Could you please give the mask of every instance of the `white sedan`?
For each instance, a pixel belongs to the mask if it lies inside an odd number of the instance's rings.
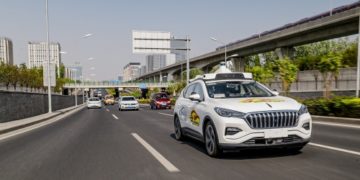
[[[132,96],[122,96],[119,100],[119,111],[126,110],[139,110],[139,104],[137,100]]]
[[[87,107],[88,109],[93,108],[100,108],[102,107],[102,103],[100,99],[96,97],[91,97],[93,98],[89,98],[87,101]]]

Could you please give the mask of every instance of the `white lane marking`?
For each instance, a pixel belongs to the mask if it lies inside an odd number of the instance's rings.
[[[109,112],[109,109],[106,109],[107,112]]]
[[[112,114],[112,115],[115,119],[119,119],[118,118],[116,115]]]
[[[78,109],[74,109],[66,113],[55,117],[45,121],[26,127],[16,130],[0,135],[0,141],[14,136],[28,132],[33,130],[50,124],[63,119],[73,114],[74,114],[84,108],[85,106],[79,108]]]
[[[132,136],[142,145],[160,162],[169,172],[180,172],[180,170],[176,167],[163,156],[157,151],[149,144],[136,133],[131,133]]]
[[[332,150],[346,153],[360,156],[360,152],[350,150],[334,147],[325,145],[314,143],[310,143],[308,144],[314,146],[318,147]]]
[[[173,116],[173,114],[161,113],[160,111],[159,114],[169,116]]]
[[[314,121],[311,123],[316,124],[324,125],[333,126],[342,127],[351,128],[355,128],[360,129],[360,126],[358,125],[343,124],[337,123],[321,122],[314,122]]]

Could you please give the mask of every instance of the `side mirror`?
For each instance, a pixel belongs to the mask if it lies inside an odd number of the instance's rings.
[[[279,92],[275,89],[274,90],[273,88],[272,93],[277,96],[279,95]]]
[[[200,102],[201,100],[200,95],[198,94],[193,94],[189,96],[189,99],[193,101],[197,101]]]

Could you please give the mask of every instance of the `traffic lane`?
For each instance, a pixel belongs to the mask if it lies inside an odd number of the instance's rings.
[[[208,157],[205,152],[202,144],[192,140],[188,140],[181,142],[175,140],[173,136],[173,125],[172,117],[159,114],[160,111],[153,111],[142,109],[140,114],[132,111],[119,113],[120,119],[123,118],[125,124],[131,127],[136,127],[137,133],[143,136],[146,141],[147,141],[172,162],[180,169],[182,174],[199,179],[214,179],[247,178],[262,179],[265,177],[271,179],[358,179],[360,172],[358,172],[359,165],[359,157],[348,154],[311,146],[307,146],[298,154],[290,154],[279,151],[271,150],[249,151],[244,151],[236,153],[227,153],[222,158],[218,159]]]
[[[337,126],[332,126],[320,124],[314,124],[313,122],[312,138],[311,142],[316,143],[337,147],[360,152],[360,128],[341,127]]]
[[[157,162],[148,153],[137,141],[130,136],[130,131],[117,120],[114,119],[110,112],[105,111],[105,109],[92,109],[81,111],[64,119],[49,125],[5,140],[0,142],[0,179],[161,179],[173,178],[173,175],[168,172]]]

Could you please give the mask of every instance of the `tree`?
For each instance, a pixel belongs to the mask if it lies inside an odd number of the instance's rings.
[[[198,68],[191,68],[190,71],[189,78],[192,79],[196,77],[197,75],[201,75],[205,73],[200,69]],[[186,70],[182,72],[182,76],[185,81],[186,79]]]
[[[291,86],[291,85],[296,79],[298,69],[295,63],[293,63],[290,59],[286,58],[285,59],[281,59],[276,62],[277,67],[280,77],[282,84],[282,86],[283,92],[284,90],[287,96]]]
[[[337,76],[339,72],[339,68],[341,67],[341,62],[342,58],[341,54],[332,52],[328,54],[323,56],[318,64],[317,69],[321,72],[324,82],[324,92],[323,94],[325,98],[329,98],[330,96],[331,87],[333,79]]]
[[[248,68],[248,71],[252,73],[253,75],[253,79],[261,83],[268,83],[273,77],[274,79],[274,74],[271,68],[272,67],[266,66],[255,66]]]

